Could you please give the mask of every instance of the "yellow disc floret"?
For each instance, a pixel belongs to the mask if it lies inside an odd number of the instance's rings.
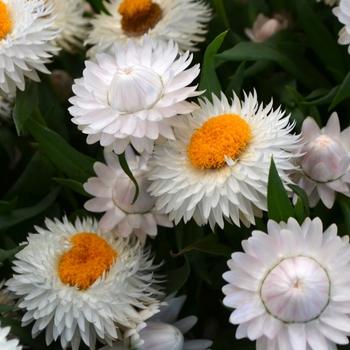
[[[0,1],[0,40],[5,38],[9,33],[11,31],[12,23],[10,19],[9,13],[7,9],[6,5],[4,2]]]
[[[122,16],[122,20],[121,23],[123,31],[130,36],[138,36],[147,33],[149,29],[151,29],[157,24],[161,17],[162,13],[160,6],[156,3],[154,3],[150,0],[124,0],[120,5],[118,11]]]
[[[80,289],[84,290],[90,287],[104,272],[108,272],[110,268],[117,256],[117,254],[104,239],[93,233],[82,232],[75,235],[70,239],[73,246],[69,251],[63,254],[60,261],[58,274],[62,282],[71,286],[77,285]]]
[[[246,121],[239,116],[234,114],[224,114],[219,116],[210,118],[200,128],[196,130],[192,136],[187,150],[188,152],[189,161],[196,167],[202,169],[206,169],[219,168],[226,164],[225,156],[226,156],[234,160],[243,150],[250,139],[250,128]]]

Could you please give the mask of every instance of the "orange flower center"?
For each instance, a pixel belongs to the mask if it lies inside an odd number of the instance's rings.
[[[117,254],[104,239],[93,233],[82,232],[75,235],[70,239],[73,246],[69,251],[63,254],[60,261],[58,274],[62,282],[71,286],[77,285],[80,289],[84,290],[90,287],[104,272],[108,272],[110,268],[117,256]]]
[[[118,11],[122,16],[122,20],[121,23],[123,31],[129,36],[137,36],[145,34],[157,24],[161,17],[162,13],[160,6],[156,3],[152,3],[152,0],[124,0],[120,5]]]
[[[250,128],[246,121],[239,116],[234,114],[225,114],[211,118],[204,123],[201,128],[197,129],[192,136],[187,151],[188,151],[189,161],[196,167],[202,170],[206,169],[219,168],[226,164],[225,156],[235,160],[243,150],[250,139]]]
[[[12,23],[5,3],[1,1],[0,2],[0,40],[5,38],[10,32],[12,27]]]

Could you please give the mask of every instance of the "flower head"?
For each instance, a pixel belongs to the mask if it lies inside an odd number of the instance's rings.
[[[19,344],[19,340],[18,339],[14,339],[8,340],[7,337],[11,329],[11,327],[6,327],[2,328],[0,325],[0,349],[3,350],[21,350],[22,348],[23,347],[17,344]]]
[[[86,43],[94,45],[87,52],[88,57],[94,57],[96,53],[112,53],[114,42],[118,42],[122,45],[126,45],[128,38],[141,44],[144,39],[144,34],[148,34],[154,48],[159,43],[166,45],[171,40],[177,43],[182,52],[187,50],[196,51],[195,44],[204,40],[204,35],[206,32],[205,26],[211,17],[211,11],[208,6],[201,1],[189,0],[110,0],[103,3],[109,14],[102,13],[97,15],[92,20],[93,28]]]
[[[16,255],[13,278],[6,282],[7,287],[20,297],[19,307],[27,310],[21,322],[23,326],[35,321],[31,335],[35,337],[46,328],[46,341],[48,345],[59,337],[63,348],[71,344],[73,350],[78,349],[81,339],[91,348],[95,347],[96,337],[110,344],[115,340],[121,338],[121,329],[135,326],[159,311],[159,303],[157,299],[163,295],[154,283],[156,279],[149,248],[143,249],[138,240],[116,237],[110,232],[102,233],[98,228],[98,223],[88,218],[81,221],[78,218],[73,226],[65,217],[62,222],[46,220],[47,229],[37,228],[38,233],[30,234],[28,238],[28,245]]]
[[[72,90],[77,95],[68,100],[74,105],[68,109],[73,116],[73,123],[78,124],[83,133],[88,134],[87,140],[89,144],[99,141],[101,145],[105,147],[107,152],[113,150],[118,154],[122,154],[130,142],[139,153],[145,151],[152,153],[154,142],[160,135],[166,138],[174,138],[171,126],[177,122],[176,114],[192,112],[197,106],[184,100],[188,97],[200,95],[195,90],[197,86],[187,87],[199,73],[199,65],[186,70],[192,59],[188,52],[177,58],[178,52],[177,45],[170,41],[166,48],[159,46],[154,50],[149,39],[146,35],[142,46],[135,44],[129,39],[125,48],[116,43],[114,57],[105,54],[97,55],[97,63],[86,61],[86,68],[83,73],[84,77],[76,80]]]
[[[277,32],[288,27],[288,19],[284,16],[280,14],[276,14],[271,18],[268,17],[261,13],[257,17],[253,25],[253,29],[245,29],[246,35],[254,42],[264,42],[270,37]]]
[[[245,95],[245,99],[242,103],[235,94],[231,105],[222,93],[221,100],[213,95],[213,104],[206,100],[199,102],[201,109],[194,111],[191,116],[183,116],[188,128],[176,128],[176,139],[155,148],[154,157],[150,162],[151,170],[148,178],[153,181],[148,190],[157,198],[156,205],[158,209],[165,208],[171,220],[175,219],[176,225],[183,217],[185,222],[193,218],[200,226],[209,222],[213,229],[216,222],[220,227],[224,226],[224,218],[240,226],[240,220],[247,226],[255,222],[254,216],[261,215],[267,204],[267,186],[271,157],[273,156],[280,175],[285,182],[289,181],[284,171],[294,169],[291,161],[291,151],[296,149],[299,136],[289,134],[294,125],[289,124],[289,120],[279,108],[275,111],[272,110],[272,102],[265,107],[258,105],[256,93]]]
[[[51,54],[59,49],[54,47],[46,42],[54,39],[57,35],[59,31],[50,28],[54,20],[50,15],[53,10],[52,5],[46,5],[45,0],[28,1],[26,0],[0,0],[0,60],[1,64],[0,73],[0,94],[5,95],[10,94],[15,95],[16,87],[23,91],[25,87],[25,76],[35,81],[40,81],[36,69],[44,73],[50,73],[45,66]]]
[[[310,117],[306,118],[302,126],[302,132],[303,138],[306,143],[300,152],[305,154],[298,159],[300,166],[300,171],[295,174],[295,181],[305,190],[309,197],[310,206],[314,207],[321,199],[325,206],[329,208],[333,206],[335,199],[335,192],[340,192],[350,197],[350,159],[349,155],[350,147],[350,127],[341,132],[337,113],[334,112],[328,120],[326,127],[320,129],[314,119]]]
[[[130,145],[125,152],[128,165],[139,186],[139,194],[134,204],[132,204],[136,189],[134,184],[121,168],[118,157],[113,153],[105,153],[105,158],[108,165],[98,162],[94,164],[94,169],[98,177],[91,178],[84,185],[85,190],[96,197],[86,202],[84,207],[88,210],[95,212],[106,212],[99,223],[100,228],[105,231],[117,228],[117,233],[125,237],[133,233],[144,243],[146,239],[147,235],[154,237],[157,233],[157,224],[163,226],[172,227],[172,223],[169,221],[168,216],[156,210],[154,206],[156,199],[146,191],[151,182],[145,178],[148,171],[147,163],[150,156],[146,151],[140,156],[136,156]]]
[[[338,18],[339,22],[345,25],[339,32],[339,36],[338,43],[342,45],[349,45],[350,43],[350,33],[349,35],[350,29],[350,0],[340,0],[339,4],[340,5],[332,9],[334,15]],[[348,48],[348,52],[350,53],[350,45]]]
[[[311,221],[308,217],[301,226],[291,217],[286,225],[283,221],[279,224],[271,220],[268,223],[268,235],[260,231],[253,231],[250,238],[242,243],[244,252],[234,252],[228,263],[230,271],[223,274],[223,278],[230,284],[223,286],[224,305],[235,309],[230,316],[230,323],[239,324],[236,334],[237,338],[247,337],[251,340],[257,340],[257,350],[276,349],[289,349],[293,350],[308,349],[316,350],[325,349],[336,349],[335,344],[347,344],[350,331],[349,305],[350,297],[350,282],[347,275],[350,265],[350,248],[348,236],[341,237],[337,236],[337,227],[333,224],[323,233],[321,220],[317,218]]]
[[[50,44],[60,47],[69,52],[73,53],[83,48],[83,43],[88,33],[89,18],[83,16],[85,9],[85,0],[50,0],[54,6],[54,10],[50,15],[54,17],[55,19],[51,27],[60,31],[56,38],[50,41]]]

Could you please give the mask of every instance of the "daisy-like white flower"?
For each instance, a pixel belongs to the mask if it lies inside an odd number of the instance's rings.
[[[0,0],[0,94],[4,95],[9,94],[15,95],[16,87],[23,91],[25,87],[25,76],[35,81],[40,81],[38,76],[36,70],[46,73],[50,73],[44,64],[48,62],[51,54],[59,49],[47,43],[58,35],[58,31],[50,28],[55,18],[50,15],[53,9],[51,5],[47,6],[44,0],[26,1],[28,0]]]
[[[340,5],[332,9],[334,15],[338,18],[339,22],[345,25],[339,32],[339,36],[338,43],[342,45],[348,45],[350,44],[350,0],[340,0],[339,4]],[[348,48],[349,55],[350,53],[350,45]]]
[[[94,45],[87,52],[87,57],[93,57],[96,53],[109,52],[113,49],[114,41],[125,46],[128,38],[141,44],[144,39],[143,34],[147,33],[151,40],[154,48],[158,42],[166,45],[171,39],[178,44],[181,51],[196,51],[195,44],[204,40],[206,23],[211,19],[211,11],[208,6],[201,1],[191,0],[110,0],[103,3],[109,14],[102,13],[97,15],[92,20],[93,28],[86,43]]]
[[[253,28],[246,28],[245,31],[246,35],[254,42],[264,42],[270,37],[277,32],[288,27],[288,19],[281,14],[276,14],[271,18],[268,17],[261,13],[257,17],[253,25]]]
[[[300,226],[294,218],[290,218],[287,224],[283,222],[279,224],[271,220],[268,223],[268,235],[260,231],[253,231],[250,238],[242,243],[244,252],[234,252],[228,263],[230,271],[224,273],[223,278],[230,284],[223,286],[224,305],[235,309],[230,316],[230,323],[239,324],[236,333],[237,339],[247,337],[251,340],[257,340],[257,350],[275,349],[292,350],[336,350],[335,344],[347,344],[350,331],[350,281],[347,273],[350,267],[350,253],[349,236],[337,237],[337,228],[334,223],[323,234],[322,221],[318,218],[311,221],[308,217]]]
[[[160,308],[160,312],[149,319],[144,323],[138,325],[136,329],[127,330],[124,334],[126,338],[130,338],[130,347],[120,342],[114,342],[113,347],[107,346],[99,350],[126,350],[131,347],[132,349],[141,350],[204,350],[212,345],[212,341],[208,340],[185,340],[183,335],[187,332],[196,324],[197,320],[196,316],[189,316],[181,320],[177,320],[180,311],[186,299],[186,296],[177,297],[173,294],[164,299],[164,303]]]
[[[132,204],[136,189],[134,184],[121,168],[118,157],[113,153],[105,153],[106,165],[97,161],[94,165],[94,170],[99,177],[89,178],[88,182],[84,184],[84,190],[96,197],[84,203],[85,208],[93,212],[106,212],[98,224],[102,230],[110,230],[116,227],[118,234],[125,237],[130,235],[133,232],[144,244],[147,236],[154,237],[157,233],[157,224],[162,226],[173,227],[172,223],[169,221],[168,216],[156,210],[154,206],[156,199],[146,191],[151,182],[145,178],[148,171],[147,163],[150,156],[146,151],[140,156],[136,156],[130,145],[126,150],[125,154],[128,165],[139,186],[139,194],[134,204]]]
[[[350,197],[350,126],[341,132],[338,116],[335,111],[329,119],[326,126],[320,129],[314,119],[310,117],[306,118],[302,126],[302,132],[303,138],[306,143],[301,150],[302,156],[297,160],[300,167],[299,171],[295,173],[294,178],[295,182],[306,191],[309,197],[309,201],[310,207],[314,207],[321,200],[327,208],[331,208],[335,200],[335,193],[338,192]]]
[[[8,340],[7,337],[11,329],[10,327],[6,327],[2,328],[0,325],[0,349],[3,350],[21,350],[22,348],[23,347],[17,344],[19,344],[19,340],[18,339],[14,339]]]
[[[224,218],[240,226],[240,220],[247,226],[255,222],[254,216],[261,216],[263,210],[267,210],[267,186],[271,157],[273,156],[278,171],[283,181],[290,182],[285,172],[295,168],[290,159],[295,156],[289,153],[298,148],[299,136],[289,134],[294,125],[289,123],[289,116],[285,117],[280,108],[272,111],[272,102],[265,107],[258,105],[256,93],[245,95],[245,100],[241,102],[235,94],[231,105],[223,94],[220,99],[213,95],[213,104],[206,100],[199,102],[201,109],[194,111],[191,116],[183,116],[188,125],[187,128],[179,128],[175,130],[176,140],[155,147],[154,157],[150,162],[149,179],[153,181],[148,190],[157,197],[156,208],[160,209],[165,208],[166,213],[170,213],[169,218],[177,224],[182,217],[186,223],[192,217],[201,226],[209,221],[212,230],[216,222],[220,227],[224,226]]]
[[[55,39],[49,42],[51,44],[59,47],[69,52],[73,53],[83,48],[83,43],[87,36],[88,32],[89,18],[83,16],[85,9],[85,0],[48,0],[48,3],[53,3],[54,9],[51,14],[55,19],[52,27],[60,31]]]
[[[138,240],[115,237],[111,232],[103,233],[98,229],[98,223],[88,218],[81,221],[78,218],[73,226],[65,217],[62,222],[46,220],[47,229],[36,227],[38,233],[28,235],[28,244],[21,252],[17,253],[13,268],[16,273],[6,284],[20,299],[18,306],[27,310],[21,321],[23,326],[35,321],[31,335],[35,337],[45,328],[47,345],[60,337],[61,344],[64,349],[70,344],[73,350],[78,350],[81,338],[91,349],[95,348],[96,337],[110,344],[115,340],[121,338],[121,328],[137,327],[137,325],[159,311],[159,304],[157,300],[162,294],[155,282],[153,259],[148,248],[144,249]]]
[[[114,57],[106,54],[97,55],[97,64],[87,60],[83,78],[75,80],[72,91],[77,95],[68,100],[74,105],[68,109],[73,116],[72,122],[78,125],[84,134],[88,134],[87,143],[91,144],[99,141],[101,145],[105,147],[107,152],[114,150],[118,154],[122,154],[130,142],[139,153],[145,151],[152,153],[154,142],[160,135],[166,138],[174,139],[171,126],[179,123],[176,114],[192,112],[197,106],[184,100],[192,96],[198,96],[201,92],[195,91],[196,86],[187,87],[196,77],[199,73],[199,64],[185,70],[191,64],[192,56],[187,52],[178,58],[178,46],[170,41],[166,47],[159,45],[154,50],[149,38],[145,36],[143,45],[138,45],[129,40],[126,48],[116,43]]]

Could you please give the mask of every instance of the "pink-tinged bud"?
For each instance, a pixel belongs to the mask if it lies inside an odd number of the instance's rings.
[[[277,32],[288,27],[288,19],[280,14],[276,14],[271,18],[267,17],[261,13],[257,17],[253,25],[253,29],[247,28],[245,30],[246,35],[254,42],[264,42],[270,37]]]
[[[184,338],[181,331],[176,327],[172,325],[161,322],[147,322],[147,326],[141,330],[139,334],[141,339],[145,342],[141,345],[136,347],[137,350],[182,350],[184,343]]]
[[[299,185],[309,194],[310,207],[316,206],[320,198],[327,208],[333,207],[335,196],[335,192],[340,192],[350,197],[349,184],[350,186],[350,159],[349,155],[350,147],[350,127],[341,132],[337,113],[334,112],[328,120],[326,127],[320,129],[314,119],[309,117],[305,120],[302,126],[302,135],[305,142],[306,142],[301,151],[302,156],[299,159],[299,164],[302,172],[297,175]]]

